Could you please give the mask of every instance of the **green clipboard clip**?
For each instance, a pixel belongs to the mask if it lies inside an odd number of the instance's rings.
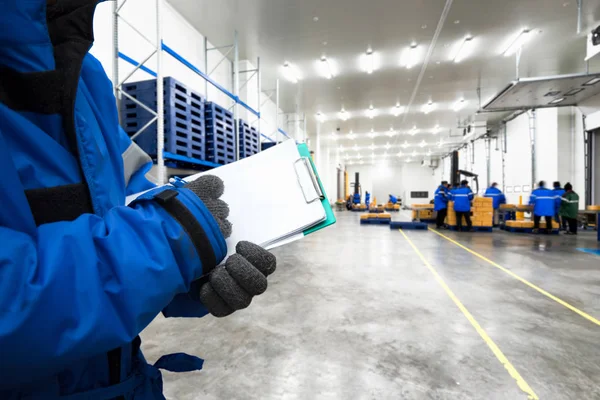
[[[311,234],[315,232],[323,229],[336,223],[337,221],[334,214],[333,210],[328,200],[325,190],[321,181],[319,177],[318,172],[312,160],[310,152],[306,144],[299,144],[297,146],[300,156],[305,158],[311,165],[314,176],[317,180],[320,191],[321,202],[326,213],[326,219],[322,222],[317,225],[312,227],[308,229],[303,232],[305,236]]]

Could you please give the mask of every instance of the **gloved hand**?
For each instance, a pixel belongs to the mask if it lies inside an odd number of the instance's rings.
[[[224,265],[219,266],[210,273],[206,282],[200,286],[200,300],[214,317],[224,317],[249,306],[253,297],[264,293],[267,288],[267,277],[276,270],[276,258],[271,253],[256,245],[249,242],[239,242],[236,247],[236,253],[228,258]],[[231,236],[232,224],[226,219],[229,215],[229,206],[220,198],[224,192],[224,185],[221,179],[215,176],[206,175],[184,186],[193,192],[201,199],[218,223],[225,239]]]

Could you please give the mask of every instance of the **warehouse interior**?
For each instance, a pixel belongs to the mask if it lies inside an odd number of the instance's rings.
[[[600,24],[600,0],[371,0],[119,0],[99,2],[95,9],[93,54],[112,83],[121,128],[153,161],[146,178],[159,185],[260,157],[293,142],[309,151],[315,187],[332,223],[317,231],[299,230],[301,239],[268,249],[277,259],[277,270],[269,277],[267,292],[253,299],[249,307],[224,318],[167,318],[159,313],[141,333],[141,348],[148,363],[156,363],[164,354],[185,353],[204,359],[202,371],[162,372],[164,397],[171,400],[264,399],[600,399]],[[248,197],[269,197],[274,209],[292,202],[284,187],[268,195],[252,190]],[[292,219],[295,209],[265,215],[265,221]],[[262,184],[278,174],[260,170],[251,179]],[[237,214],[257,213],[249,206]],[[554,211],[540,211],[542,202]]]
[[[399,198],[400,212],[389,207],[391,222],[421,220],[413,206],[429,203],[441,181],[452,181],[455,170],[472,172],[468,183],[480,198],[495,181],[510,205],[526,205],[538,181],[571,183],[580,197],[579,209],[600,203],[600,166],[596,128],[600,128],[600,64],[590,34],[600,23],[599,1],[508,1],[432,0],[413,2],[378,0],[374,2],[233,0],[215,2],[175,0],[161,2],[158,26],[155,4],[130,0],[120,3],[115,25],[115,4],[99,4],[95,19],[96,41],[91,53],[98,57],[113,83],[146,81],[157,67],[156,38],[162,36],[161,76],[173,78],[250,124],[260,133],[263,148],[289,140],[308,145],[331,206],[359,192],[363,204],[368,191],[372,205],[387,208],[389,195]],[[590,399],[600,397],[600,353],[596,346],[600,325],[598,241],[595,214],[578,236],[520,234],[519,221],[515,232],[498,229],[468,233],[436,230],[390,229],[386,226],[361,224],[366,214],[349,210],[336,212],[337,224],[305,239],[273,250],[280,263],[265,295],[255,300],[250,308],[224,319],[170,320],[159,317],[142,333],[147,358],[184,350],[205,359],[204,371],[182,374],[163,372],[167,399],[302,399],[383,398],[508,399]],[[164,178],[191,172],[167,161]],[[146,71],[134,68],[145,59]],[[162,173],[155,167],[152,172],[158,180]]]

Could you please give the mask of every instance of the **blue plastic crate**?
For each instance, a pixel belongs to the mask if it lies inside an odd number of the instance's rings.
[[[278,143],[272,142],[265,142],[261,143],[261,151],[264,151],[269,149],[275,146]]]
[[[240,158],[244,158],[249,157],[258,153],[260,144],[259,134],[256,128],[252,127],[247,123],[240,118],[238,127],[239,131]]]
[[[207,121],[207,125],[210,122],[215,125],[223,128],[230,127],[233,131],[234,127],[234,117],[233,113],[226,109],[213,102],[205,102],[205,117]]]
[[[204,101],[203,97],[197,93],[188,89],[185,85],[170,77],[165,77],[164,82],[164,121],[165,151],[182,156],[201,160],[205,160],[206,152]],[[135,134],[155,116],[131,99],[123,95],[121,103],[122,128],[131,136]],[[152,110],[156,111],[157,105],[157,80],[147,80],[123,85],[123,90]],[[157,156],[156,122],[155,122],[134,139],[137,144],[152,157]]]
[[[206,140],[205,130],[203,125],[194,123],[192,118],[181,118],[176,115],[166,114],[164,117],[164,123],[165,151],[184,156],[201,160],[205,160]],[[156,157],[157,153],[157,130],[156,121],[133,140],[152,157]],[[126,118],[123,124],[123,128],[130,136],[139,131],[151,118],[140,119],[130,118]]]

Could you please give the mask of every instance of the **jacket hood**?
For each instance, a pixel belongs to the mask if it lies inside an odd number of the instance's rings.
[[[74,20],[78,28],[83,28],[88,22],[78,17],[84,13],[76,13],[77,10],[91,7],[95,8],[96,4],[103,0],[57,0],[55,5],[47,7],[47,0],[8,0],[2,2],[2,10],[0,17],[0,68],[5,67],[22,72],[35,72],[53,70],[55,66],[52,36],[54,30],[59,30],[69,24],[64,20],[69,18],[69,23]],[[80,31],[84,36],[87,33]],[[71,18],[74,13],[76,18]]]

